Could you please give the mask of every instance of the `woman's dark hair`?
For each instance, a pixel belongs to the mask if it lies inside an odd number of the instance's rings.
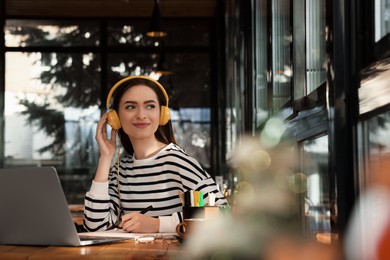
[[[167,106],[167,101],[162,91],[153,81],[143,78],[133,78],[129,80],[122,83],[114,92],[112,96],[113,102],[112,106],[117,112],[119,115],[119,106],[120,100],[124,93],[130,88],[137,85],[144,85],[150,87],[157,95],[160,106],[162,105]],[[169,120],[168,123],[163,126],[160,125],[155,133],[155,137],[161,142],[167,144],[172,143],[176,143],[173,131],[171,120]],[[121,142],[125,150],[129,155],[133,155],[134,149],[132,144],[128,136],[121,127],[118,131]]]

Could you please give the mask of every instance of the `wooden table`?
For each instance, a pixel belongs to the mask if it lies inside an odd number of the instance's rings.
[[[39,246],[26,246],[0,245],[0,259],[12,260],[13,259],[51,259],[106,259],[108,260],[113,259],[117,260],[122,259],[182,259],[182,245],[176,240],[167,240],[158,239],[153,242],[145,243],[137,242],[133,240],[127,240],[109,244],[78,247]]]

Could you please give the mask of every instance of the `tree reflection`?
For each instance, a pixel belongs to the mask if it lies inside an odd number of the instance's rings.
[[[42,85],[49,88],[50,93],[54,94],[53,98],[47,99],[41,104],[26,98],[19,101],[26,109],[20,114],[27,115],[27,123],[33,123],[37,125],[39,129],[45,132],[47,136],[54,137],[51,144],[39,148],[38,152],[43,153],[49,151],[54,157],[65,156],[65,118],[62,107],[72,107],[84,109],[100,103],[101,91],[100,85],[101,73],[101,69],[100,56],[92,53],[85,53],[83,49],[73,49],[78,53],[70,52],[65,52],[67,49],[61,47],[77,46],[85,46],[97,44],[99,37],[98,27],[94,26],[29,26],[7,26],[7,34],[11,35],[19,40],[18,46],[26,46],[33,47],[38,46],[40,57],[33,64],[42,70],[38,79]],[[53,52],[49,46],[61,46],[60,52]],[[33,52],[27,52],[30,57]]]

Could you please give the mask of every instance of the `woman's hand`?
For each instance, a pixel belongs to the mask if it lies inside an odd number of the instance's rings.
[[[94,181],[99,182],[107,182],[112,160],[115,153],[116,147],[116,130],[112,130],[110,140],[107,136],[106,125],[107,127],[107,118],[108,116],[106,112],[101,118],[97,125],[96,136],[95,138],[98,144],[99,148],[99,160],[98,165],[95,176]]]
[[[116,147],[116,130],[112,129],[110,138],[107,137],[106,124],[107,126],[107,113],[106,113],[104,114],[103,114],[97,126],[96,135],[95,139],[96,139],[99,146],[100,156],[106,156],[112,158],[115,153]]]
[[[119,226],[123,230],[127,232],[146,233],[155,233],[159,232],[159,219],[141,214],[137,212],[133,212],[133,213],[123,215],[120,223]]]

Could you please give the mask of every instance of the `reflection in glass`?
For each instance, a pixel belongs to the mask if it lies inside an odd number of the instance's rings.
[[[390,153],[390,111],[378,115],[372,118],[367,121],[369,131],[368,133],[369,155],[370,159],[374,159],[376,157],[382,156]]]
[[[230,160],[231,153],[233,150],[236,143],[236,140],[238,135],[236,117],[237,117],[236,112],[233,107],[232,109],[228,108],[225,110],[225,114],[226,140],[226,155]]]
[[[306,64],[307,86],[307,93],[311,92],[321,85],[326,79],[326,69],[325,71],[326,60],[326,1],[320,0],[311,0],[306,2]]]
[[[307,176],[308,186],[305,198],[305,205],[306,227],[308,235],[314,238],[319,233],[331,233],[331,219],[336,218],[332,214],[334,205],[332,205],[329,180],[328,159],[329,155],[328,148],[328,136],[323,136],[313,139],[307,140],[302,143],[302,171]]]
[[[155,42],[159,43],[155,38],[151,38],[144,35],[147,30],[148,22],[143,20],[139,21],[137,20],[135,21],[125,23],[121,22],[109,22],[107,27],[109,37],[107,42],[108,46],[117,46],[121,45],[136,46],[153,46]]]
[[[210,42],[210,21],[207,19],[186,19],[179,22],[175,21],[171,21],[168,19],[164,19],[164,26],[169,36],[164,38],[164,42],[165,46],[197,46],[208,47]],[[146,19],[131,19],[131,21],[121,22],[120,21],[108,23],[108,46],[118,46],[122,45],[129,46],[158,46],[159,42],[162,39],[148,37],[144,34],[147,32],[150,20]]]
[[[48,80],[49,66],[45,65],[42,53],[15,53],[6,53],[6,64],[7,70],[5,96],[5,167],[20,166],[55,166],[59,173],[61,181],[70,202],[82,202],[83,196],[80,192],[85,192],[89,184],[91,175],[94,171],[98,153],[97,147],[94,139],[96,124],[100,117],[100,112],[98,108],[98,98],[100,91],[99,85],[94,80],[98,75],[89,74],[88,69],[79,69],[80,77],[90,80],[88,84],[76,76],[73,70],[68,70],[66,64],[57,64],[52,60],[52,68],[57,68],[57,73]],[[67,56],[66,60],[83,59],[81,54],[49,54],[60,60]],[[93,64],[96,57],[87,55],[91,59],[84,59]],[[78,67],[74,64],[67,64],[73,66]]]
[[[375,20],[375,42],[379,41],[382,38],[387,34],[390,33],[390,0],[375,0],[375,16],[374,14]]]
[[[268,50],[267,47],[268,42],[267,17],[265,10],[267,9],[267,1],[255,1],[255,5],[257,5],[255,11],[256,12],[255,17],[255,35],[256,39],[255,44],[256,59],[255,60],[256,64],[255,93],[254,101],[256,114],[254,122],[254,129],[259,128],[262,123],[264,123],[269,116],[268,91],[268,79],[267,74],[268,69],[267,58],[266,60]]]
[[[184,148],[188,154],[195,157],[201,164],[205,169],[210,168],[210,123],[211,117],[209,108],[179,108],[179,110],[171,110],[172,118],[172,122],[176,140],[180,146]]]
[[[385,232],[388,219],[388,187],[390,144],[390,111],[388,110],[365,118],[362,117],[358,125],[358,173],[356,187],[359,192],[359,196],[354,205],[354,209],[351,215],[347,232],[345,238],[345,242],[348,259],[388,259],[385,257],[373,257],[376,252],[373,248],[379,244],[388,246],[388,242],[379,243],[381,237]],[[388,241],[384,238],[383,241]]]
[[[291,99],[291,79],[292,75],[291,62],[291,28],[290,5],[290,0],[276,0],[272,2],[272,60],[273,82],[273,110],[278,111],[285,103]]]
[[[388,111],[378,114],[366,120],[359,122],[359,150],[358,148],[359,156],[359,189],[361,193],[365,192],[371,183],[373,174],[370,169],[381,166],[374,164],[379,163],[379,158],[384,158],[390,154],[390,111]]]
[[[4,28],[5,36],[5,46],[10,47],[50,46],[98,46],[100,35],[98,23],[95,21],[63,21],[59,22],[57,21],[35,20],[16,20],[8,19]]]
[[[108,68],[112,73],[112,78],[110,78],[110,87],[114,85],[117,81],[124,77],[131,75],[149,75],[152,73],[154,64],[157,64],[158,60],[158,55],[154,54],[136,53],[137,54],[117,53],[108,55]]]
[[[211,98],[210,95],[211,88],[210,81],[210,57],[208,53],[194,53],[188,52],[186,53],[166,53],[166,64],[173,73],[173,75],[161,76],[158,80],[165,88],[169,96],[170,107],[174,109],[179,108],[195,108],[199,107],[203,108],[210,107]],[[156,53],[114,53],[108,55],[108,71],[115,72],[109,74],[109,86],[114,85],[121,77],[129,75],[151,75],[157,66],[160,56]]]

